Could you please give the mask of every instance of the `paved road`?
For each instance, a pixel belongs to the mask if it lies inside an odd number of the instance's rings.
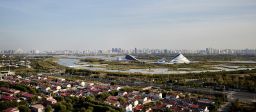
[[[221,106],[218,110],[218,112],[228,112],[229,109],[231,105],[231,102],[226,102],[222,105]]]
[[[256,93],[244,92],[230,91],[227,92],[228,100],[231,101],[236,101],[234,100],[239,99],[239,101],[251,103],[249,102],[252,102],[256,100]]]

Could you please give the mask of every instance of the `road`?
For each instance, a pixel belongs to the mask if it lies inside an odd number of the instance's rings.
[[[231,101],[231,102],[236,100],[239,99],[239,101],[245,102],[249,103],[255,101],[256,97],[256,93],[244,92],[230,91],[225,92],[227,93],[228,100]]]

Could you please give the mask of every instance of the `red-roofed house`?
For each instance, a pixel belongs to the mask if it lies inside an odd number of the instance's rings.
[[[191,104],[190,103],[189,107],[192,108],[196,109],[199,108],[199,105]]]
[[[26,98],[29,99],[33,97],[33,94],[30,94],[25,92],[20,95]]]
[[[136,112],[141,111],[143,108],[144,107],[140,104],[139,103],[136,107],[135,106],[133,110],[135,111],[133,112]]]
[[[163,108],[167,106],[166,105],[162,103],[159,103],[155,105],[152,109],[154,110],[158,110]]]
[[[9,108],[2,111],[4,112],[19,112],[18,108],[14,107],[16,108]]]
[[[110,104],[115,106],[119,104],[118,99],[116,96],[109,96],[106,100],[106,102]]]
[[[9,89],[5,87],[0,87],[0,91],[9,92]]]
[[[15,97],[9,96],[1,96],[1,100],[10,101],[15,99]]]

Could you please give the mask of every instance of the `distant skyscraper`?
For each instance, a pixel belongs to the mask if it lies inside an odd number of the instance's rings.
[[[166,49],[164,49],[164,54],[167,54],[168,52],[168,50]]]
[[[33,49],[31,52],[31,54],[39,54],[41,52],[39,50]]]
[[[20,54],[24,53],[24,49],[23,51],[20,47],[19,49],[15,50],[14,54],[15,53],[16,54]]]

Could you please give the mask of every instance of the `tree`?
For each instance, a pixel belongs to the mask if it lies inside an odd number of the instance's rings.
[[[234,105],[236,109],[240,109],[241,108],[241,104],[238,99],[234,102]]]
[[[80,110],[80,112],[86,112],[86,110],[83,106]]]
[[[30,112],[30,110],[28,106],[22,105],[18,107],[19,111],[22,112]]]
[[[29,103],[30,101],[33,105],[34,104],[38,101],[38,97],[34,96],[30,99],[29,98]]]
[[[47,105],[46,109],[45,107],[45,112],[52,112],[53,111],[51,106],[49,105]]]
[[[117,96],[118,95],[118,91],[117,90],[114,90],[109,92],[112,96]]]
[[[54,108],[56,112],[65,112],[67,108],[66,107],[66,106],[60,103],[58,103],[54,106],[56,107]]]
[[[4,82],[0,81],[0,87],[7,87],[7,88],[11,85],[7,82]]]
[[[111,82],[110,85],[113,85],[111,86],[115,85],[115,82]]]
[[[89,106],[86,111],[87,112],[93,112],[94,108],[90,106]]]
[[[15,101],[11,101],[5,102],[6,101],[1,101],[0,104],[0,110],[3,110],[11,107],[15,107],[19,104]]]
[[[121,104],[124,104],[126,101],[127,100],[123,97],[119,97],[118,100]]]
[[[70,103],[66,103],[68,102],[64,103],[64,105],[65,105],[67,110],[70,111],[74,110],[73,109],[73,105]]]
[[[104,92],[96,96],[96,98],[103,101],[109,96],[111,95],[107,92]]]
[[[53,97],[59,102],[64,101],[64,98],[61,96],[56,96],[58,97]]]
[[[86,99],[88,101],[93,101],[95,98],[92,96],[87,96]]]

